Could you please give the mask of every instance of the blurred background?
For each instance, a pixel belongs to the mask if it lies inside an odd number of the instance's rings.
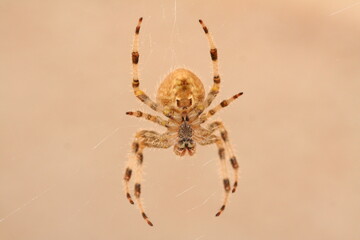
[[[211,1],[136,1],[108,0],[44,1],[38,0],[20,1],[0,0],[0,240],[83,239],[182,239],[188,240],[243,239],[360,239],[360,162],[360,96],[360,2],[354,0],[306,1]],[[198,147],[195,157],[177,158],[172,150],[146,149],[144,154],[145,174],[142,195],[147,213],[154,224],[153,229],[147,225],[136,208],[128,203],[121,183],[133,136],[140,129],[165,131],[152,123],[125,115],[125,111],[138,110],[155,113],[134,98],[131,87],[131,47],[135,27],[140,16],[144,17],[140,38],[140,61],[141,87],[154,98],[157,86],[170,70],[179,67],[187,67],[199,75],[208,91],[212,83],[211,63],[207,41],[197,19],[202,18],[212,34],[218,48],[222,80],[221,91],[214,104],[243,90],[244,95],[213,118],[224,120],[241,167],[241,178],[237,193],[231,195],[230,203],[220,218],[213,217],[222,202],[223,190],[219,172],[216,146]]]

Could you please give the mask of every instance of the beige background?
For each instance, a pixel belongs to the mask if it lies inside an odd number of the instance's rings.
[[[360,239],[360,178],[359,174],[360,100],[360,3],[353,0],[315,1],[135,1],[20,1],[1,0],[0,8],[0,240],[17,239],[186,239],[192,240],[227,239]],[[223,82],[221,92],[216,103],[242,90],[244,95],[213,119],[222,119],[227,127],[241,166],[241,183],[221,218],[213,217],[221,203],[222,187],[218,174],[218,158],[215,146],[199,147],[195,157],[177,158],[171,150],[145,150],[146,173],[143,196],[147,212],[156,227],[148,227],[135,207],[128,203],[122,190],[123,169],[134,133],[139,129],[164,130],[151,123],[126,116],[125,111],[140,109],[152,113],[132,95],[130,50],[135,26],[139,16],[144,16],[140,53],[141,85],[152,97],[163,76],[176,66],[187,66],[202,78],[207,90],[211,85],[211,66],[206,39],[197,20],[202,17],[214,36],[218,48]]]

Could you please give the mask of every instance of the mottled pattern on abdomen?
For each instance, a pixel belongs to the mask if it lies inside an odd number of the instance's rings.
[[[193,73],[187,69],[179,68],[170,73],[164,80],[161,84],[157,93],[157,101],[160,105],[165,106],[177,107],[176,103],[176,99],[180,99],[186,102],[189,98],[193,98],[191,106],[203,101],[205,93],[204,87],[200,79]]]

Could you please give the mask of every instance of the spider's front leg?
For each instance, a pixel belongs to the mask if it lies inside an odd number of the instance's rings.
[[[218,148],[218,153],[220,158],[220,162],[222,178],[225,192],[223,203],[220,209],[216,214],[216,216],[219,216],[224,210],[228,201],[229,196],[231,188],[230,185],[229,175],[227,169],[227,165],[225,160],[226,154],[226,150],[223,142],[220,137],[213,135],[211,131],[206,129],[200,128],[196,131],[194,139],[201,145],[203,145],[216,144]]]
[[[163,134],[160,134],[154,131],[141,130],[137,133],[134,141],[132,145],[132,154],[136,157],[131,157],[127,163],[124,178],[124,184],[127,198],[131,204],[134,204],[129,191],[129,182],[133,174],[135,183],[134,188],[134,193],[137,204],[141,212],[142,216],[150,226],[154,226],[153,225],[145,213],[140,197],[141,191],[142,173],[143,155],[143,151],[145,147],[152,148],[170,148],[172,140],[171,133],[167,132]]]
[[[238,172],[239,166],[236,158],[233,152],[233,150],[229,141],[228,133],[224,126],[222,122],[218,121],[215,121],[208,126],[209,131],[212,133],[217,130],[219,130],[222,139],[225,144],[226,150],[230,157],[230,161],[233,169],[234,175],[234,184],[232,190],[233,194],[235,192],[238,184]]]

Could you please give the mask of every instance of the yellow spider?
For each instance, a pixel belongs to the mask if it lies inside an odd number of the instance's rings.
[[[187,153],[192,156],[196,150],[196,143],[201,145],[216,144],[218,148],[218,152],[220,159],[222,177],[225,193],[222,205],[216,215],[219,216],[224,210],[227,203],[231,188],[225,157],[229,159],[233,169],[234,181],[232,192],[235,192],[238,182],[238,163],[229,142],[228,134],[222,122],[218,121],[211,123],[206,127],[202,127],[201,124],[205,123],[208,119],[221,109],[227,106],[244,93],[241,92],[226,100],[224,100],[218,105],[206,112],[204,112],[211,104],[217,95],[219,91],[221,81],[218,70],[218,59],[217,50],[207,28],[201,19],[199,20],[208,40],[210,47],[210,53],[213,65],[213,85],[210,91],[205,98],[205,92],[204,87],[201,81],[195,74],[188,70],[183,68],[177,69],[172,72],[164,79],[159,88],[157,94],[156,102],[150,99],[139,87],[138,67],[139,55],[139,35],[142,18],[140,18],[136,27],[132,53],[133,77],[132,84],[135,96],[148,106],[157,112],[164,114],[169,119],[165,120],[160,117],[138,111],[134,112],[127,112],[126,114],[141,118],[144,118],[167,128],[166,132],[162,134],[152,131],[143,130],[136,133],[135,139],[132,145],[132,151],[135,157],[129,160],[126,167],[124,178],[124,184],[127,198],[131,204],[135,204],[129,192],[129,182],[133,174],[135,183],[134,192],[135,198],[143,217],[150,226],[154,226],[145,213],[140,199],[142,174],[143,154],[144,148],[168,148],[174,145],[174,153],[182,157]],[[220,136],[213,134],[219,130]]]

